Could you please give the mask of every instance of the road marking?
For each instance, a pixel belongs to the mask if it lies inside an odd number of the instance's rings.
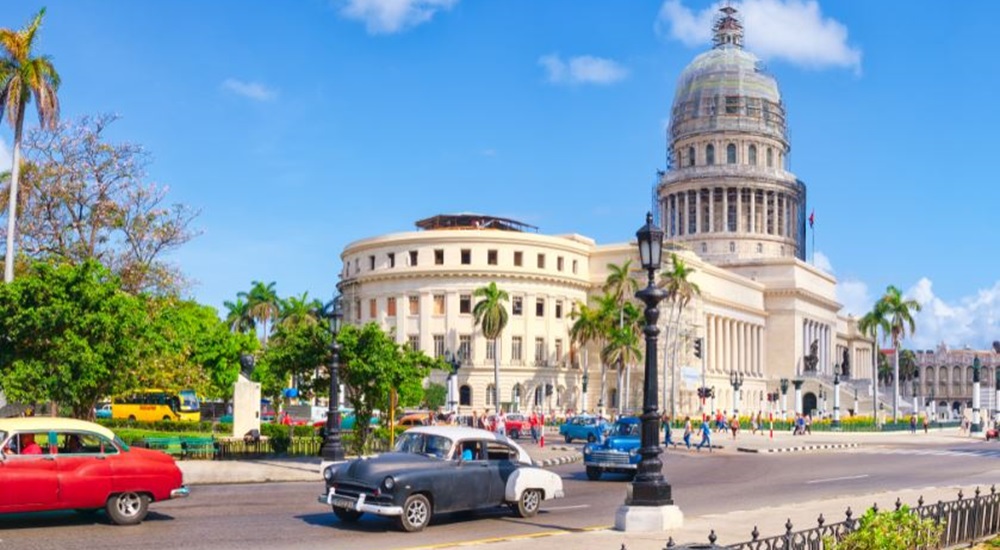
[[[545,507],[541,509],[544,511],[554,511],[569,510],[587,508],[591,506],[588,504],[584,504],[580,505],[571,505],[556,507]]]
[[[860,474],[862,475],[846,476],[842,477],[832,478],[813,480],[807,481],[806,484],[814,484],[831,482],[840,481],[860,479],[870,477],[869,474]]]
[[[561,528],[528,534],[508,536],[503,536],[471,540],[441,543],[423,546],[411,547],[406,550],[434,550],[448,548],[471,546],[478,546],[493,543],[535,539],[556,536],[565,535],[577,532],[586,532],[606,530],[610,529],[614,526],[608,525],[603,525],[579,528]]]

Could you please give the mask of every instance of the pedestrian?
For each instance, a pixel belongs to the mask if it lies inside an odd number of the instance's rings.
[[[690,440],[692,433],[692,424],[689,416],[685,416],[685,421],[683,439],[687,449],[690,450],[691,447]]]
[[[529,418],[529,425],[532,439],[533,443],[537,444],[539,440],[539,419],[537,413],[533,412],[532,413]]]
[[[751,425],[752,435],[755,435],[758,429],[758,416],[751,413],[750,417]]]
[[[664,415],[662,419],[663,426],[664,432],[664,446],[667,447],[674,444],[672,440],[671,427],[671,420],[669,415]]]
[[[505,414],[502,409],[497,415],[495,421],[495,432],[500,435],[506,435],[506,425]]]
[[[732,432],[732,436],[735,441],[740,427],[740,422],[738,417],[735,413],[731,419],[730,424],[730,428]]]
[[[929,421],[928,415],[926,413],[923,417],[923,428],[926,435],[928,433]]]
[[[812,422],[811,415],[807,414],[804,417],[804,429],[806,434],[811,435],[811,424]]]
[[[696,449],[700,452],[701,448],[707,444],[710,453],[712,450],[710,437],[711,433],[710,423],[708,419],[705,419],[701,424],[700,428],[701,434],[701,440]]]
[[[917,428],[917,424],[916,413],[914,412],[915,413],[911,413],[909,421],[911,434],[916,434]]]

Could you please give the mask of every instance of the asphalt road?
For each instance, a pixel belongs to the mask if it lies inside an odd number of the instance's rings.
[[[571,530],[607,526],[613,523],[615,509],[624,501],[625,478],[610,476],[596,482],[587,481],[580,463],[554,469],[564,477],[567,498],[546,502],[541,514],[531,519],[518,519],[504,508],[495,511],[437,517],[425,532],[408,534],[397,531],[392,520],[366,516],[354,525],[340,523],[326,507],[315,500],[323,488],[320,482],[197,486],[189,499],[154,504],[146,521],[137,527],[110,526],[103,515],[86,516],[69,513],[0,516],[0,549],[179,548],[187,549],[324,548],[372,550],[442,545],[555,530]],[[672,451],[666,454],[665,473],[673,488],[675,501],[687,515],[698,515],[886,490],[955,485],[990,485],[1000,479],[1000,446],[979,443],[909,447],[779,455],[757,455]]]

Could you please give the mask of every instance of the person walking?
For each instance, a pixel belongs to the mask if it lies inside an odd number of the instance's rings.
[[[706,418],[701,424],[700,428],[701,434],[701,442],[697,445],[697,449],[700,453],[701,448],[706,445],[708,446],[710,452],[712,452],[711,440],[710,439],[711,431],[710,422]]]
[[[929,419],[927,414],[925,414],[922,419],[924,431],[926,435],[928,433],[929,423]]]
[[[506,423],[505,414],[502,409],[496,416],[495,424],[495,433],[504,436],[506,435]]]
[[[539,440],[539,419],[537,413],[533,412],[529,418],[529,423],[531,435],[533,443],[537,444]]]
[[[685,416],[685,421],[683,439],[687,449],[690,450],[691,446],[690,440],[692,433],[692,424],[689,416]]]
[[[914,412],[915,413],[911,413],[909,421],[910,427],[910,432],[915,435],[917,431],[917,424],[916,413]]]
[[[735,441],[740,427],[740,422],[738,417],[734,414],[732,417],[730,424],[730,428],[732,432],[732,436]]]
[[[664,446],[668,447],[676,444],[672,441],[671,426],[671,420],[669,415],[664,415],[662,419],[663,426],[664,432]]]

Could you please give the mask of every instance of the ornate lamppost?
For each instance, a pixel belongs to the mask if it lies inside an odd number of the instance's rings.
[[[636,232],[641,266],[648,273],[648,285],[635,294],[644,304],[644,331],[646,343],[643,392],[643,412],[641,416],[641,458],[635,479],[628,488],[625,504],[617,510],[615,524],[617,529],[628,531],[662,531],[666,529],[679,527],[683,521],[683,516],[672,500],[671,487],[662,474],[661,449],[659,441],[660,416],[658,412],[657,393],[658,385],[657,350],[657,338],[660,331],[657,325],[659,314],[658,305],[666,296],[666,292],[655,284],[655,276],[662,263],[663,231],[653,223],[652,215],[648,212],[645,225]]]
[[[330,392],[326,426],[326,437],[321,452],[324,461],[344,461],[344,452],[341,440],[341,420],[339,408],[339,356],[341,347],[337,340],[343,317],[343,313],[341,305],[341,296],[334,297],[332,314],[330,320],[330,327],[332,336],[331,349],[330,378]]]
[[[589,372],[585,369],[582,378],[581,412],[586,413],[588,409],[588,394]]]
[[[733,388],[733,414],[739,419],[740,397],[740,389],[744,382],[744,376],[742,373],[735,371],[730,371],[730,383]]]
[[[914,409],[913,413],[918,416],[920,412],[920,408],[919,406],[920,400],[918,396],[919,388],[919,382],[915,377],[911,381],[912,389],[913,405]]]
[[[972,423],[970,429],[970,433],[977,433],[982,431],[982,422],[980,414],[980,393],[981,363],[978,356],[974,358],[972,367],[973,371],[973,414]]]
[[[787,420],[787,412],[786,401],[787,393],[789,385],[789,379],[785,378],[781,378],[779,382],[781,394],[781,412],[782,420]]]
[[[794,405],[796,415],[803,415],[802,388],[803,383],[804,385],[804,380],[791,380],[795,390],[794,397],[795,402]]]
[[[820,410],[819,412],[821,417],[826,411],[826,400],[827,396],[825,392],[823,387],[820,387],[818,391],[819,403]]]
[[[461,360],[457,354],[453,354],[450,350],[446,350],[444,357],[445,362],[451,367],[446,379],[447,389],[447,407],[449,412],[456,413],[457,397],[457,372],[461,365]]]
[[[835,364],[834,371],[834,394],[833,398],[834,402],[832,425],[833,429],[838,430],[840,429],[840,382],[841,368],[840,364]]]

